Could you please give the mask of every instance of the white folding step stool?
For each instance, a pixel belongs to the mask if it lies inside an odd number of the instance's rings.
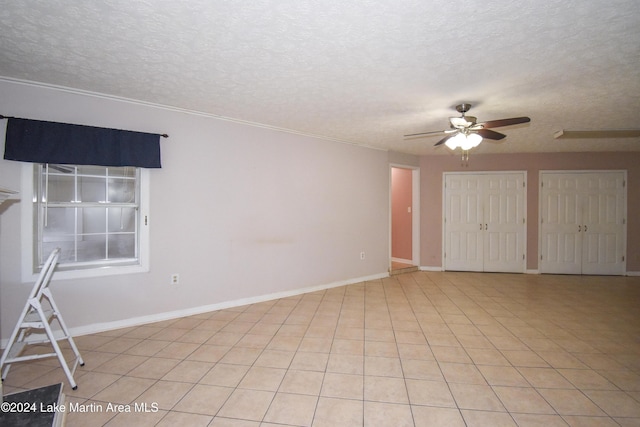
[[[1,377],[4,382],[12,363],[51,357],[57,357],[73,390],[77,389],[77,385],[74,380],[73,375],[78,365],[83,366],[84,362],[75,343],[66,326],[50,291],[49,283],[59,259],[60,249],[56,248],[50,255],[43,267],[38,278],[33,287],[26,304],[13,331],[7,346],[0,359],[0,369],[2,373]],[[25,346],[32,344],[40,344],[43,343],[50,343],[54,349],[54,353],[24,355],[20,356]],[[76,357],[73,367],[69,368],[58,342],[67,339]],[[34,341],[24,341],[33,330],[44,330],[46,335],[45,339]],[[53,320],[57,320],[63,335],[56,338],[51,327]]]

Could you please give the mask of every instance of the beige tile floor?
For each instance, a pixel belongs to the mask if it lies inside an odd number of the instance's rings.
[[[417,272],[292,297],[76,338],[86,363],[76,371],[77,391],[66,386],[67,401],[88,412],[66,412],[68,426],[403,426],[640,426],[640,278]],[[65,380],[55,359],[14,364],[5,383],[5,394]],[[133,412],[115,412],[110,402]],[[139,410],[146,402],[149,412]]]

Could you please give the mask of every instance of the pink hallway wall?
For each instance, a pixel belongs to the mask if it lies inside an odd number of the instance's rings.
[[[471,154],[468,166],[462,166],[458,154],[431,156],[424,156],[420,158],[421,185],[421,267],[442,267],[442,180],[443,172],[498,171],[526,170],[527,177],[527,270],[538,270],[538,182],[540,170],[627,170],[627,272],[640,272],[640,152],[591,152],[589,153],[540,153],[518,154]]]
[[[412,169],[392,168],[391,172],[392,174],[391,180],[392,186],[391,197],[392,195],[392,257],[408,260],[412,260],[412,215],[407,208],[412,207]]]

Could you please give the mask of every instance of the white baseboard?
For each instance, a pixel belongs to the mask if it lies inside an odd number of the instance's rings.
[[[420,266],[419,269],[421,271],[428,271],[439,272],[443,271],[443,268],[440,266]]]
[[[247,305],[309,293],[328,289],[343,286],[389,277],[389,272],[377,274],[320,285],[252,297],[172,311],[108,322],[98,323],[82,326],[69,328],[70,336],[75,337],[124,328],[138,326],[146,324],[189,316],[230,308]],[[26,342],[34,342],[41,341],[47,337],[43,334],[33,334]],[[0,341],[0,348],[4,349],[8,344],[9,339],[7,338]],[[58,331],[54,330],[57,336]]]
[[[407,264],[413,264],[413,260],[407,259],[405,259],[394,257],[391,258],[392,261]]]
[[[626,274],[626,276],[640,276],[640,271],[627,271]]]
[[[427,271],[440,272],[444,271],[443,267],[439,266],[421,266],[419,267],[420,271]],[[524,273],[527,274],[540,274],[538,269],[532,269],[530,270],[525,270]],[[640,275],[640,272],[638,272],[638,275]]]

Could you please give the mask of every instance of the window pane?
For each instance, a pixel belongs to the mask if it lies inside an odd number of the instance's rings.
[[[109,220],[108,227],[108,232],[135,232],[136,228],[136,214],[137,212],[135,208],[108,208],[108,216]]]
[[[50,207],[47,209],[42,209],[42,215],[46,216],[46,220],[42,220],[47,224],[43,226],[43,242],[62,241],[67,240],[72,241],[75,233],[75,208],[58,208]]]
[[[128,179],[121,179],[118,178],[114,179],[109,179],[109,201],[115,203],[135,203],[135,196],[136,184],[134,180]]]
[[[81,165],[77,167],[78,169],[78,174],[83,175],[92,175],[96,176],[105,177],[106,175],[106,168],[102,166],[82,165]]]
[[[71,202],[75,200],[75,194],[74,175],[72,174],[67,175],[57,174],[52,174],[50,173],[48,177],[48,193],[47,189],[46,175],[44,173],[42,177],[42,195],[41,200],[51,202],[49,203],[58,202]],[[44,199],[48,196],[48,200]]]
[[[61,248],[60,264],[62,269],[86,269],[107,265],[114,261],[117,265],[122,261],[138,261],[138,215],[139,185],[140,171],[134,167],[117,168],[97,166],[49,165],[48,174],[45,166],[37,165],[34,169],[36,177],[34,190],[41,189],[35,205],[38,235],[39,260],[40,266],[54,248]],[[81,266],[69,265],[82,262]],[[48,197],[44,196],[48,190]]]
[[[109,168],[108,169],[108,173],[110,177],[125,177],[132,178],[136,177],[136,168],[134,167],[111,167]]]
[[[79,236],[78,247],[77,261],[82,262],[100,260],[104,260],[106,257],[106,235],[85,235]]]
[[[126,258],[135,258],[135,234],[119,234],[117,235],[109,235],[109,259]]]
[[[80,209],[82,221],[78,225],[79,233],[106,233],[106,209],[98,207],[99,208],[86,208]]]
[[[42,244],[42,249],[45,260],[56,247],[61,249],[59,260],[59,264],[75,262],[75,245],[73,241],[58,241],[56,242],[48,242]]]
[[[93,177],[79,176],[78,179],[78,185],[79,201],[84,202],[106,202],[106,196],[105,179]]]

